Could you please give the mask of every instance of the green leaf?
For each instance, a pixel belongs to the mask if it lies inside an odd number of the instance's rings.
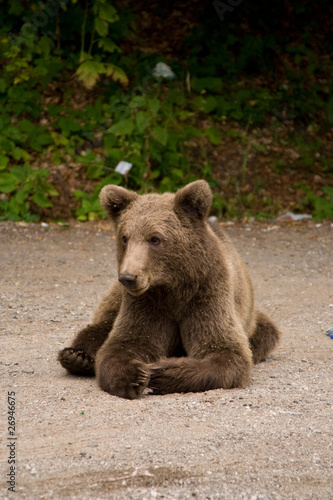
[[[53,41],[50,37],[44,36],[42,36],[39,41],[38,44],[38,46],[46,59],[49,57],[51,50],[52,47],[54,42]]]
[[[104,50],[109,52],[112,53],[116,51],[120,52],[120,49],[113,41],[108,38],[102,38],[98,40],[98,46]]]
[[[325,186],[324,188],[323,186],[323,190],[325,193],[326,194],[331,197],[332,204],[333,202],[333,187],[329,186]]]
[[[48,199],[42,187],[38,187],[36,193],[35,192],[32,196],[32,200],[40,207],[52,207],[52,204]]]
[[[154,134],[156,138],[157,141],[164,146],[166,145],[168,138],[168,131],[164,127],[158,126],[154,129]]]
[[[128,119],[121,120],[113,125],[108,129],[108,132],[115,134],[125,135],[129,135],[133,132],[134,126],[133,120],[128,118]]]
[[[95,23],[94,21],[95,28],[97,32],[100,36],[105,37],[108,33],[108,23],[99,17],[98,17],[96,18],[95,19]]]
[[[231,113],[232,118],[236,119],[237,120],[242,120],[244,115],[244,113],[239,109],[240,110],[236,110]]]
[[[85,155],[79,156],[78,159],[81,162],[85,164],[91,164],[92,162],[96,162],[97,155],[96,154],[96,153],[90,150],[88,150]]]
[[[100,5],[99,12],[99,17],[110,23],[112,23],[118,20],[120,18],[119,17],[116,10],[113,6],[108,4],[103,4],[105,5]]]
[[[112,148],[108,150],[109,157],[115,160],[119,160],[123,159],[124,154],[122,148]],[[120,173],[119,175],[121,175]]]
[[[12,192],[16,190],[19,183],[17,177],[10,173],[6,172],[2,172],[1,174],[0,172],[0,192],[7,193],[8,193]]]
[[[0,78],[0,93],[4,93],[7,87],[6,82],[3,78]]]
[[[101,177],[103,175],[104,171],[103,167],[104,166],[95,164],[93,165],[88,165],[87,169],[87,173],[86,175],[88,179],[97,179]]]
[[[109,150],[115,146],[117,142],[117,140],[114,134],[110,134],[106,133],[103,138],[105,148],[108,150]]]
[[[20,213],[22,208],[22,203],[18,200],[16,196],[14,195],[15,196],[11,196],[9,204],[11,215],[13,214],[17,216],[19,216]]]
[[[27,198],[28,197],[28,193],[23,190],[19,190],[14,194],[15,198],[19,204],[23,204]]]
[[[152,113],[156,114],[160,108],[160,102],[158,98],[156,97],[150,99],[149,98],[147,102],[149,107],[152,112]]]
[[[100,73],[104,72],[104,64],[99,62],[90,60],[86,60],[80,65],[76,72],[77,77],[82,81],[87,88],[92,88],[96,83],[99,77]]]
[[[8,10],[8,14],[11,15],[19,16],[24,11],[24,7],[22,5],[20,0],[12,0],[9,5]]]
[[[174,180],[176,181],[180,181],[183,177],[184,174],[183,174],[182,170],[181,170],[177,168],[173,168],[171,171],[171,175]]]
[[[189,117],[190,115],[191,117],[191,112],[187,110],[179,110],[179,116],[180,120],[184,120],[184,121],[188,119]]]
[[[172,191],[173,187],[173,183],[171,179],[168,177],[164,177],[161,182],[160,185],[159,191],[163,193],[163,192]]]
[[[12,149],[12,154],[13,158],[17,161],[21,159],[25,160],[25,161],[29,160],[30,156],[26,151],[19,147],[14,147],[13,151]]]
[[[253,149],[256,151],[263,152],[267,152],[267,148],[262,144],[253,144]]]
[[[48,195],[53,196],[59,196],[59,193],[52,185],[48,183],[47,190]]]
[[[151,120],[149,114],[143,111],[139,111],[136,115],[136,123],[139,133],[142,133],[150,123]]]
[[[194,99],[194,103],[197,108],[202,111],[204,111],[205,110],[206,102],[205,98],[202,96],[196,96]]]
[[[202,138],[204,137],[204,133],[202,132],[203,131],[192,126],[184,125],[182,128],[184,134],[186,138],[197,137]]]
[[[107,76],[111,76],[114,81],[118,81],[123,84],[126,85],[128,84],[128,78],[125,72],[120,68],[111,63],[105,63],[103,71]]]
[[[114,172],[109,175],[103,178],[99,183],[96,188],[96,190],[98,193],[98,195],[100,191],[104,186],[109,184],[120,185],[123,183],[123,179],[124,179],[123,175],[122,175],[118,173]]]
[[[2,154],[0,154],[0,170],[4,170],[6,167],[9,161],[9,158],[6,156]]]
[[[145,105],[146,102],[146,98],[143,96],[135,96],[128,102],[128,106],[133,109],[140,107]]]
[[[209,113],[214,110],[217,106],[217,101],[215,97],[211,96],[209,96],[204,106],[204,111],[207,113]]]
[[[11,174],[15,176],[17,180],[17,184],[22,183],[24,183],[23,189],[29,190],[30,188],[29,184],[31,183],[30,179],[32,170],[28,162],[23,165],[18,165],[14,166],[11,170]]]
[[[206,132],[206,134],[213,145],[219,145],[222,139],[220,130],[216,128],[207,128],[205,132]]]
[[[13,141],[18,143],[22,142],[26,139],[26,135],[22,133],[18,126],[10,125],[6,125],[2,130],[3,135],[9,138]],[[20,121],[18,124],[19,125]]]
[[[24,132],[30,136],[34,135],[36,133],[36,129],[37,127],[29,120],[25,119],[18,122],[18,124],[19,128]]]
[[[31,142],[31,146],[32,148],[40,151],[43,147],[44,146],[50,145],[52,143],[52,139],[50,134],[48,133],[40,133],[42,134],[38,134]]]

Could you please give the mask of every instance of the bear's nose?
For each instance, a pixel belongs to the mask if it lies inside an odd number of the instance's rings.
[[[137,281],[137,276],[129,273],[120,273],[118,277],[119,282],[127,288],[129,289],[133,289],[136,287]]]

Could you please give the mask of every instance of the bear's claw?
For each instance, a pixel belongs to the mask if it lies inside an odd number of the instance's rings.
[[[141,385],[146,387],[148,385],[149,377],[149,373],[141,368],[138,368],[138,375],[137,379],[138,385]]]
[[[58,359],[61,365],[71,373],[76,375],[95,376],[95,360],[90,356],[82,350],[71,348],[66,348],[59,352]]]
[[[131,388],[136,392],[137,396],[141,395],[144,390],[148,385],[150,376],[148,372],[142,368],[138,367],[137,370],[138,374],[137,372],[136,382],[134,382],[130,383]]]

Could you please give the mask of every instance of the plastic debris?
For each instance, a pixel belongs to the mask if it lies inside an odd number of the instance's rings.
[[[120,161],[116,167],[115,170],[115,172],[125,175],[130,171],[133,165],[130,163],[124,161]]]
[[[170,67],[166,64],[162,62],[158,62],[154,68],[153,71],[153,75],[156,77],[160,78],[165,78],[171,80],[175,78],[176,76],[175,74]]]
[[[331,339],[333,339],[333,327],[329,328],[327,331],[326,329],[326,333],[329,337],[330,336]]]
[[[307,219],[312,219],[312,216],[308,214],[295,214],[291,212],[287,212],[287,213],[280,216],[275,220],[279,220],[290,219],[293,221],[299,221]]]

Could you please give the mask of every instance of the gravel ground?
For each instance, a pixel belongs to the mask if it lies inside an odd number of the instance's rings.
[[[266,361],[255,367],[250,385],[244,390],[217,390],[196,394],[148,395],[130,402],[102,392],[93,379],[68,376],[56,361],[58,349],[69,345],[74,333],[89,321],[94,307],[116,274],[114,235],[109,222],[74,224],[69,230],[56,225],[0,223],[1,280],[1,361],[0,366],[2,394],[1,417],[1,454],[0,499],[39,499],[179,499],[278,500],[333,499],[333,402],[332,365],[333,341],[324,332],[333,325],[333,224],[271,224],[231,225],[226,228],[249,267],[253,279],[257,305],[272,316],[284,333],[280,346]],[[7,392],[15,392],[15,436],[8,435]],[[15,494],[8,490],[10,443],[15,454]]]

